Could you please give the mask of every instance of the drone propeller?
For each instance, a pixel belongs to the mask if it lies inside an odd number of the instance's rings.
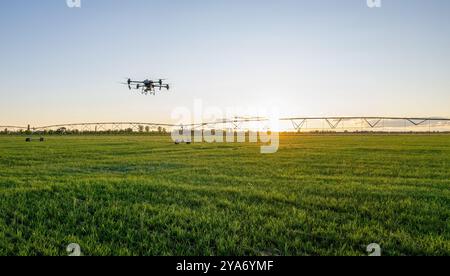
[[[125,85],[128,85],[129,90],[133,89],[132,88],[131,85],[132,81],[131,78],[126,78],[125,77],[126,81]]]

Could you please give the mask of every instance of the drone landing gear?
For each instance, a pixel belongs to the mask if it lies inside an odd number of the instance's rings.
[[[156,91],[143,90],[142,93],[144,95],[151,95],[155,96],[156,95]]]

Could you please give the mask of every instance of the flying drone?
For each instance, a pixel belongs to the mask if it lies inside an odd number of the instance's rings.
[[[160,79],[156,81],[147,79],[142,81],[135,81],[130,78],[128,78],[126,83],[121,83],[128,86],[129,90],[135,89],[136,90],[141,90],[142,94],[146,95],[150,94],[152,95],[156,95],[156,89],[159,89],[159,91],[163,91],[161,90],[164,89],[170,90],[170,86],[171,85],[163,83],[165,79]]]

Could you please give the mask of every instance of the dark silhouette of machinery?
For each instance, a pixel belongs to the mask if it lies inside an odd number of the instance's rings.
[[[142,94],[149,95],[147,94],[156,95],[156,90],[162,91],[162,89],[170,90],[170,85],[165,83],[164,84],[165,79],[159,79],[155,81],[155,80],[146,79],[142,81],[137,81],[133,80],[130,78],[128,78],[126,83],[121,83],[128,86],[129,90],[135,89],[136,90],[141,90]]]

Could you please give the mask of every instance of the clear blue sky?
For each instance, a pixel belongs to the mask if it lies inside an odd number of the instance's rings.
[[[45,124],[90,121],[151,121],[168,122],[173,109],[178,106],[192,107],[194,99],[202,99],[206,104],[221,107],[242,106],[278,107],[283,115],[309,116],[330,115],[450,116],[450,0],[382,0],[383,7],[369,10],[365,0],[188,0],[82,0],[82,9],[68,9],[65,0],[10,0],[0,2],[0,124]],[[175,88],[170,92],[148,97],[129,91],[116,83],[129,76],[136,78],[155,77],[168,77]]]

